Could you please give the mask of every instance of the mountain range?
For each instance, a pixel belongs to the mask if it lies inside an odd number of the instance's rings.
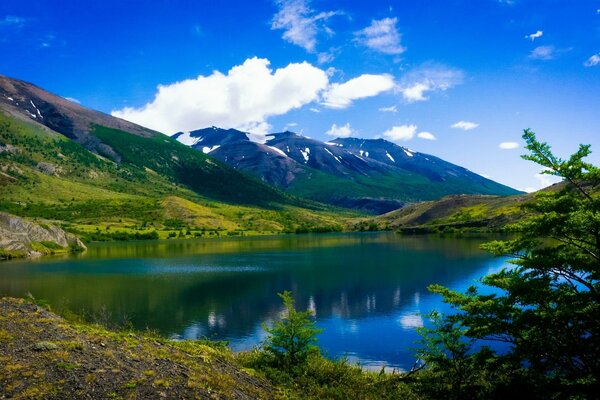
[[[344,219],[354,215],[346,211],[289,195],[268,184],[162,134],[137,125],[81,106],[27,82],[0,76],[0,210],[17,216],[50,220],[85,239],[120,238],[142,238],[156,230],[161,238],[171,234],[203,235],[225,233],[259,232],[265,233],[344,229]]]
[[[23,81],[0,76],[0,211],[46,224],[51,223],[86,240],[165,238],[173,235],[202,237],[210,235],[329,231],[355,229],[357,218],[397,209],[407,203],[438,199],[449,194],[509,195],[519,192],[433,156],[416,152],[384,140],[344,138],[323,142],[291,132],[269,134],[265,143],[250,141],[247,133],[232,129],[211,128],[177,134],[172,137],[82,106]]]
[[[417,152],[382,139],[339,138],[328,142],[323,142],[289,131],[269,134],[265,143],[252,142],[248,133],[233,129],[211,127],[194,131],[176,133],[173,138],[201,152],[212,156],[237,169],[248,173],[291,194],[338,206],[357,209],[378,214],[384,213],[400,207],[406,203],[437,199],[450,194],[512,195],[520,192],[434,156]]]

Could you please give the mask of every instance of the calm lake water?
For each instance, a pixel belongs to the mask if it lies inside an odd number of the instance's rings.
[[[319,327],[324,329],[318,343],[329,357],[345,357],[368,367],[384,365],[408,370],[414,363],[413,350],[419,337],[415,329],[425,323],[419,313],[446,309],[439,296],[429,294],[426,288],[430,283],[439,283],[452,288],[464,289],[485,274],[501,269],[506,264],[504,259],[495,259],[479,249],[479,244],[490,239],[425,236],[403,236],[392,233],[356,233],[352,234],[330,234],[200,240],[112,243],[91,245],[85,255],[66,258],[49,258],[33,261],[7,262],[0,264],[0,295],[23,296],[30,291],[37,299],[47,299],[55,309],[67,308],[77,313],[118,323],[126,318],[137,329],[152,328],[171,338],[210,338],[228,340],[234,350],[250,349],[264,338],[262,324],[278,317],[282,309],[277,293],[287,289],[293,291],[299,309],[314,309]]]

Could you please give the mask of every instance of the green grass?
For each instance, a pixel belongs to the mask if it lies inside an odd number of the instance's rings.
[[[146,138],[99,126],[95,126],[92,133],[123,156],[120,165],[90,151],[61,135],[32,123],[18,120],[0,111],[0,145],[8,144],[16,147],[18,151],[0,153],[0,210],[31,219],[37,222],[57,224],[67,231],[81,235],[86,241],[107,240],[130,240],[176,237],[203,237],[301,232],[338,231],[348,228],[348,222],[359,214],[292,197],[240,173],[203,154],[165,136]],[[1,257],[13,256],[7,253]]]

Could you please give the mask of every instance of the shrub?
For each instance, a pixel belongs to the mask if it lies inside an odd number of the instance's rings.
[[[280,367],[289,370],[296,366],[304,363],[311,351],[316,350],[317,335],[323,330],[315,327],[315,321],[311,318],[312,312],[308,310],[306,311],[297,311],[295,308],[295,303],[290,291],[285,291],[277,295],[282,299],[285,309],[285,316],[279,321],[274,322],[273,327],[263,326],[268,334],[264,347],[266,351],[274,356],[276,361]]]

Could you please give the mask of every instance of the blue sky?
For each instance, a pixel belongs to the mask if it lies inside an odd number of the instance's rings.
[[[556,1],[545,0],[333,1],[280,0],[234,1],[115,1],[32,0],[0,2],[0,73],[28,81],[92,108],[117,115],[168,133],[214,125],[250,130],[259,141],[265,133],[289,129],[323,140],[339,135],[386,138],[417,151],[433,154],[518,189],[537,189],[550,182],[537,174],[540,168],[518,157],[524,153],[520,136],[523,128],[531,128],[559,154],[567,157],[581,143],[592,143],[592,161],[598,163],[600,153],[600,0]]]

